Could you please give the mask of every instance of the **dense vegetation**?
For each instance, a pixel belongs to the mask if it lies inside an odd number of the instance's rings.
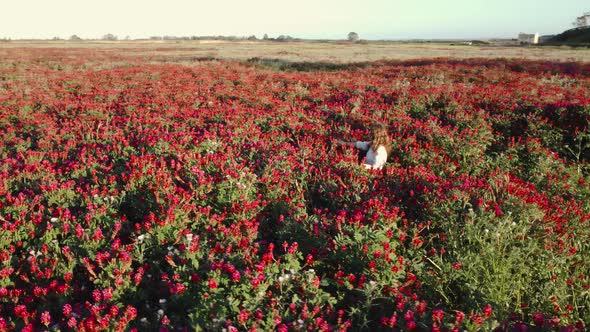
[[[582,64],[493,60],[427,60],[322,68],[254,61],[250,63],[203,61],[192,66],[156,63],[145,57],[124,57],[90,50],[14,49],[3,52],[0,68],[0,330],[281,330],[470,330],[551,329],[584,330],[589,322],[590,228],[590,132],[590,66]],[[331,144],[336,136],[350,140],[366,138],[368,125],[375,120],[387,124],[395,146],[384,171],[367,171],[358,163],[356,151]]]
[[[590,45],[590,27],[586,27],[584,28],[578,28],[566,30],[566,31],[551,38],[549,41],[550,44],[569,44],[567,43],[576,44],[585,44]]]

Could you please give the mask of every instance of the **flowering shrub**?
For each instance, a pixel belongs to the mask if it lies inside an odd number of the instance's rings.
[[[590,67],[586,64],[488,60],[425,60],[406,62],[385,62],[334,68],[292,66],[299,71],[278,71],[257,61],[246,63],[209,61],[186,65],[159,62],[163,59],[111,51],[6,49],[0,51],[0,330],[265,330],[292,331],[315,330],[500,330],[523,329],[583,331],[589,322],[590,228],[590,133]],[[394,148],[384,171],[365,170],[353,150],[332,144],[333,138],[366,139],[371,121],[387,124]]]

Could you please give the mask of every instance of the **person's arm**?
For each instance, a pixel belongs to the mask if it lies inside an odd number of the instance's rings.
[[[350,142],[339,139],[336,139],[335,142],[341,145],[343,145],[355,147],[355,143],[357,142]]]
[[[353,146],[360,150],[367,151],[368,151],[371,146],[371,142],[369,141],[356,141],[358,142],[354,142]]]
[[[356,141],[352,142],[344,141],[340,139],[336,139],[336,142],[339,144],[354,147],[360,150],[362,150],[367,151],[370,147],[371,142],[367,141]]]

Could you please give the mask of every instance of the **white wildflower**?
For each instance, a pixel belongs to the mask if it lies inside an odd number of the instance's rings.
[[[189,244],[192,243],[193,238],[193,234],[191,233],[189,233],[185,235],[186,239]]]

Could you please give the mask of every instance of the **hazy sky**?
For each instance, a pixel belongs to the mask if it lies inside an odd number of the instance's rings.
[[[304,0],[292,1],[270,0],[212,0],[208,1],[170,0],[162,1],[140,0],[106,0],[98,1],[76,0],[3,0],[0,9],[0,38],[69,38],[73,33],[83,38],[98,38],[108,33],[123,37],[139,38],[167,35],[183,36],[204,35],[228,35],[245,36],[254,34],[260,38],[265,32],[271,37],[282,35],[304,38],[345,38],[348,32],[355,31],[364,39],[451,38],[472,38],[515,37],[520,32],[547,34],[559,33],[569,28],[576,17],[590,10],[590,0],[403,0]]]

